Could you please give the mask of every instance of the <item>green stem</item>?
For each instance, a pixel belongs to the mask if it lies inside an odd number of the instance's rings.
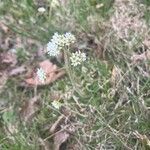
[[[80,96],[84,97],[83,91],[82,93],[78,88],[74,78],[74,75],[71,69],[68,57],[68,53],[64,50],[64,54],[65,66],[66,70],[72,85],[74,89]]]

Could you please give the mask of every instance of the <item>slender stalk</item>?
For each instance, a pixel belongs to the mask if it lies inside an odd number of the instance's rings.
[[[84,97],[85,95],[86,94],[82,94],[84,93],[80,91],[82,90],[79,90],[75,81],[74,75],[71,69],[68,57],[68,53],[64,50],[64,55],[65,67],[70,80],[72,85],[74,89],[80,96]]]

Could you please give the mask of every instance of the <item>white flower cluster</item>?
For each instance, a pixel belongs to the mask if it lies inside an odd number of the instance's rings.
[[[81,52],[82,51],[76,51],[74,54],[73,52],[70,58],[71,62],[72,67],[73,66],[75,66],[79,65],[86,60],[86,54]]]
[[[62,105],[63,104],[58,101],[54,101],[53,100],[52,105],[55,109],[60,109],[60,108]]]
[[[61,49],[65,46],[69,46],[71,44],[75,42],[75,40],[76,40],[74,35],[69,32],[67,33],[66,33],[62,35],[61,35],[57,33],[55,33],[52,37],[51,41],[47,44],[47,52],[50,56],[54,56],[54,57],[58,55],[59,54]]]
[[[38,10],[38,12],[43,13],[47,10],[43,7],[39,7]]]
[[[37,70],[37,74],[39,81],[43,83],[46,79],[46,74],[42,68],[38,68]]]
[[[60,53],[60,49],[59,49],[57,44],[52,42],[49,42],[47,45],[47,53],[51,56],[56,56]]]

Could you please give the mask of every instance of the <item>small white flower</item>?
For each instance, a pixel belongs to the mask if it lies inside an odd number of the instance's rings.
[[[52,0],[51,3],[51,7],[55,8],[55,7],[59,6],[59,1],[57,0]]]
[[[53,107],[57,109],[61,109],[60,108],[62,105],[63,104],[58,101],[53,101],[52,104]]]
[[[47,10],[43,7],[39,7],[38,10],[38,12],[43,13]]]
[[[75,42],[75,40],[76,40],[74,35],[69,32],[64,34],[65,35],[61,35],[56,32],[52,37],[51,42],[57,44],[60,48],[60,49],[65,46],[69,46],[71,44]]]
[[[68,32],[68,33],[61,35],[56,32],[52,37],[51,41],[47,44],[47,53],[51,56],[57,56],[60,52],[60,51],[64,46],[68,46],[73,43],[76,41],[74,40],[76,40],[74,35]]]
[[[38,68],[37,70],[37,74],[39,81],[43,83],[44,82],[46,78],[46,74],[42,68]]]
[[[79,51],[76,52],[71,54],[73,55],[70,57],[71,63],[72,66],[76,66],[79,65],[86,60],[86,54]]]
[[[86,54],[85,53],[81,53],[79,50],[80,54],[80,55],[82,62],[85,61],[86,61]]]
[[[66,34],[64,35],[66,39],[66,45],[70,44],[75,42],[76,39],[74,35],[69,32],[66,32],[68,33],[64,33]]]
[[[57,44],[55,45],[61,46],[61,34],[60,36],[57,32],[53,34],[55,35],[52,36],[51,42]]]
[[[52,37],[51,42],[57,44],[59,48],[60,49],[66,45],[66,39],[64,35],[61,35],[57,33],[55,33]]]
[[[11,52],[15,54],[17,53],[17,50],[13,48],[14,49],[10,49]]]
[[[47,45],[47,53],[51,56],[55,56],[59,55],[60,52],[57,44],[53,42],[49,42]]]

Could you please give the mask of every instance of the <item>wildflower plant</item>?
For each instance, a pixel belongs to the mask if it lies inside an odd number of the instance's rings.
[[[64,55],[64,61],[65,61],[64,65],[67,73],[71,81],[73,86],[75,86],[74,78],[71,67],[76,67],[82,64],[82,62],[86,61],[86,54],[80,51],[77,51],[73,53],[71,51],[71,45],[75,43],[76,42],[76,38],[75,37],[72,33],[68,32],[64,34],[58,34],[56,31],[52,37],[50,41],[47,43],[46,50],[47,54],[51,57],[56,57],[60,55],[62,52]],[[37,72],[38,77],[41,82],[44,82],[45,78],[46,80],[46,75],[42,69],[41,67]],[[76,87],[75,89],[77,89]]]
[[[38,68],[37,70],[37,74],[40,82],[44,83],[45,79],[46,79],[46,75],[45,71],[41,68]]]
[[[72,66],[76,66],[81,64],[82,62],[86,61],[86,57],[85,53],[80,52],[82,51],[77,51],[74,53],[72,53],[70,58],[71,64]]]
[[[47,45],[47,52],[50,56],[54,56],[54,57],[58,55],[59,55],[60,51],[58,45],[57,44],[53,42],[49,42]]]
[[[68,33],[61,35],[57,33],[55,33],[52,37],[52,38],[48,44],[47,45],[47,53],[51,56],[55,56],[59,55],[61,49],[62,50],[64,48],[68,47],[72,44],[75,43],[76,40],[74,35],[70,33]]]

